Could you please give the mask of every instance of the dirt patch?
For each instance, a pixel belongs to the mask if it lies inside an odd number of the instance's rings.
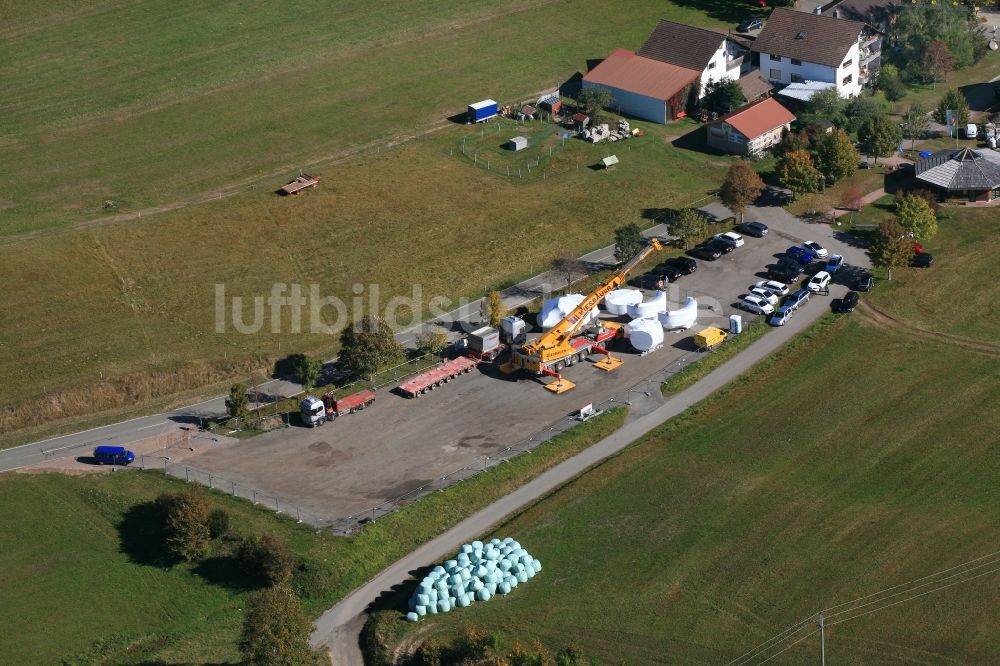
[[[903,321],[889,314],[866,302],[862,302],[858,309],[862,320],[878,328],[891,329],[895,332],[911,338],[944,342],[964,349],[995,358],[1000,358],[1000,344],[979,340],[958,335],[933,331],[918,327]]]

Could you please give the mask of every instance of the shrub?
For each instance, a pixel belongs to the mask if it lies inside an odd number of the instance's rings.
[[[291,578],[295,564],[295,558],[288,546],[284,541],[270,535],[244,537],[237,549],[235,556],[237,563],[247,576],[264,585],[278,585],[286,582]]]
[[[223,536],[228,533],[231,524],[230,515],[224,510],[220,509],[212,510],[208,517],[208,526],[211,539],[216,539]]]
[[[239,647],[244,663],[250,666],[315,666],[319,661],[319,656],[310,649],[309,642],[312,624],[304,613],[298,599],[287,586],[276,586],[253,593],[248,597]]]
[[[163,512],[165,544],[167,551],[173,558],[190,562],[203,557],[207,552],[210,539],[208,503],[203,494],[193,489],[178,493],[163,493],[155,500]]]

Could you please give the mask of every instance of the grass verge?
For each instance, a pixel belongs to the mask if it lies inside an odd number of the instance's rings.
[[[695,383],[720,366],[768,332],[769,327],[762,317],[758,317],[744,328],[743,332],[737,336],[731,338],[715,351],[704,355],[701,359],[684,367],[661,385],[661,391],[664,396],[669,396],[677,393]]]

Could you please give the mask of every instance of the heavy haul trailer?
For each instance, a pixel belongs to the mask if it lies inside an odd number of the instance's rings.
[[[561,377],[561,370],[586,358],[592,353],[602,353],[607,357],[594,365],[609,372],[621,365],[622,361],[612,357],[605,345],[621,335],[621,325],[613,322],[597,321],[581,331],[583,321],[607,294],[616,289],[625,282],[630,271],[651,253],[662,249],[661,243],[653,237],[647,246],[614,273],[593,291],[572,311],[557,324],[537,340],[533,340],[513,349],[510,364],[512,370],[521,369],[539,376],[552,376],[557,380],[546,385],[546,389],[560,394],[573,388],[575,384]]]
[[[323,394],[322,399],[328,420],[332,420],[338,416],[354,413],[362,410],[374,403],[376,396],[375,392],[371,390],[366,390],[338,399],[331,393]]]
[[[414,398],[443,384],[458,376],[469,372],[478,365],[478,361],[467,357],[459,357],[418,375],[400,385],[399,390],[404,396]]]

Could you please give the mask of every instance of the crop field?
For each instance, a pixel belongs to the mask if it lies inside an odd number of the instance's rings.
[[[512,535],[545,564],[544,572],[510,596],[420,622],[419,638],[452,636],[465,624],[476,624],[497,632],[501,643],[540,641],[555,650],[573,639],[586,655],[601,663],[727,663],[816,612],[986,556],[971,573],[913,589],[901,596],[872,598],[828,613],[827,659],[836,664],[987,663],[1000,652],[1000,638],[992,619],[1000,606],[995,535],[1000,524],[1000,469],[996,436],[1000,398],[1000,358],[995,347],[960,345],[947,338],[912,333],[910,321],[893,322],[862,308],[847,318],[832,315],[787,349],[723,391],[497,528],[494,535]],[[949,288],[933,285],[979,255],[987,225],[968,219],[943,232],[937,245],[955,268],[942,263],[924,274],[903,270],[888,288],[884,283],[869,298],[878,309],[916,313],[927,327],[972,331],[981,315],[970,308],[923,308],[919,303],[942,303]],[[746,663],[812,664],[819,649],[814,623],[807,622]]]
[[[615,225],[642,222],[649,212],[698,200],[716,187],[730,159],[677,149],[665,140],[672,128],[650,127],[641,150],[626,150],[620,166],[608,173],[583,169],[607,154],[605,145],[568,145],[562,155],[574,161],[556,177],[516,183],[479,169],[454,150],[470,129],[443,120],[483,96],[514,100],[554,87],[619,45],[638,46],[661,15],[698,24],[723,25],[739,12],[735,1],[701,11],[694,3],[635,2],[626,13],[599,7],[600,22],[571,2],[504,2],[485,8],[438,0],[428,3],[391,3],[393,11],[373,11],[370,4],[350,2],[333,12],[320,2],[245,9],[242,3],[54,3],[40,13],[16,12],[11,4],[1,7],[0,69],[7,91],[0,116],[0,159],[8,187],[0,197],[0,259],[8,269],[0,304],[6,314],[0,326],[0,445],[10,445],[92,424],[95,412],[119,419],[181,399],[197,386],[214,394],[230,380],[261,381],[274,361],[290,353],[333,354],[336,340],[323,333],[293,332],[287,317],[273,333],[270,317],[256,334],[235,333],[232,323],[216,333],[216,285],[224,286],[226,299],[266,297],[275,283],[317,285],[322,296],[353,297],[352,286],[362,284],[366,302],[377,284],[382,307],[394,296],[444,296],[455,302],[540,271],[558,254],[582,252],[608,243]],[[271,190],[317,160],[321,186],[299,197],[279,198]],[[257,184],[231,197],[201,196],[240,182]],[[545,56],[522,54],[537,41],[538,25],[546,25]],[[359,148],[362,153],[336,164],[326,157]],[[139,218],[107,223],[106,217],[145,210]],[[414,140],[388,147],[389,140],[417,135]],[[397,320],[412,322],[414,315],[403,307]]]

